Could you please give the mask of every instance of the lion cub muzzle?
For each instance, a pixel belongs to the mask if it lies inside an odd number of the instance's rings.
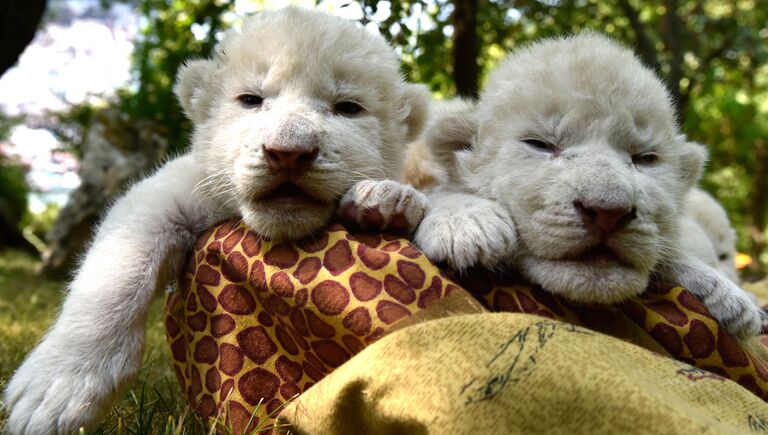
[[[637,211],[635,207],[631,207],[605,208],[594,204],[586,203],[576,200],[573,204],[580,216],[586,228],[601,238],[604,239],[623,228],[632,221],[637,218]]]
[[[319,146],[320,142],[318,133],[320,122],[316,114],[312,113],[308,108],[296,105],[296,107],[286,108],[279,112],[278,119],[283,118],[276,128],[268,134],[262,146],[263,157],[271,170],[279,174],[298,176],[310,170],[319,153]],[[290,113],[292,109],[298,113]]]
[[[320,152],[317,128],[309,117],[297,115],[288,115],[285,120],[275,129],[274,133],[268,135],[261,148],[263,160],[274,177],[269,190],[258,199],[264,201],[270,201],[274,203],[297,204],[320,202],[306,185],[303,176],[312,170]]]
[[[317,157],[319,152],[318,148],[294,150],[288,150],[271,148],[264,145],[263,148],[264,158],[272,171],[298,175],[302,174],[311,168],[312,164]]]

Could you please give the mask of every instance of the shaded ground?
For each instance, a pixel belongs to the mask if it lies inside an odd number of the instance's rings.
[[[144,365],[137,379],[129,385],[105,422],[91,433],[115,434],[190,433],[201,433],[201,427],[190,415],[175,379],[165,343],[163,319],[164,295],[160,295],[153,304],[150,312]],[[13,371],[42,336],[55,319],[65,284],[37,276],[34,272],[37,262],[23,253],[8,251],[0,254],[0,389],[3,389]],[[6,418],[4,410],[0,410],[0,433]]]

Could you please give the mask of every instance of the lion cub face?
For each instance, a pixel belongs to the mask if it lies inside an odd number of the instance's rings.
[[[260,234],[274,239],[294,239],[310,233],[325,225],[335,209],[338,198],[357,181],[367,178],[379,179],[393,177],[398,173],[403,144],[419,131],[429,95],[422,88],[404,83],[399,72],[398,59],[382,38],[369,33],[350,22],[321,13],[292,8],[265,13],[246,21],[240,33],[230,32],[218,48],[214,60],[192,61],[180,73],[176,90],[187,113],[195,123],[193,154],[207,177],[201,186],[209,194],[221,197],[223,203],[236,209],[247,224]]]
[[[533,281],[576,301],[616,302],[644,291],[653,268],[666,256],[675,237],[684,196],[699,176],[705,155],[702,147],[684,142],[679,133],[668,96],[661,82],[626,50],[600,36],[588,34],[566,39],[545,41],[511,56],[492,74],[476,110],[477,131],[471,151],[458,152],[458,176],[478,194],[501,202],[510,210],[526,252],[520,257],[522,269]]]

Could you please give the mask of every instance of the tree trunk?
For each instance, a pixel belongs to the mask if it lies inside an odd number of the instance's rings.
[[[92,237],[95,226],[113,201],[120,196],[131,183],[157,166],[165,156],[168,147],[166,128],[153,121],[133,119],[117,109],[109,108],[94,113],[82,146],[83,152],[79,173],[82,182],[70,195],[67,203],[61,210],[46,237],[47,249],[43,254],[42,273],[50,277],[59,278],[69,275]]]
[[[683,69],[684,57],[684,50],[682,44],[687,35],[684,35],[685,31],[685,24],[679,14],[679,5],[678,0],[665,0],[665,10],[666,8],[664,30],[662,33],[665,45],[671,56],[669,63],[670,69],[668,79],[669,88],[672,94],[676,113],[679,122],[684,122],[688,101],[688,92],[681,92],[680,83],[684,75]]]
[[[453,20],[454,31],[453,36],[453,75],[458,95],[466,97],[476,98],[478,94],[479,82],[479,67],[478,63],[479,51],[479,40],[477,32],[477,22],[478,0],[453,0],[454,7]]]
[[[627,18],[635,34],[637,50],[641,58],[648,68],[652,68],[658,75],[661,71],[661,67],[659,62],[658,55],[653,43],[649,37],[640,18],[639,12],[629,3],[629,0],[619,0],[619,5]]]
[[[0,49],[0,77],[15,64],[27,45],[32,41],[46,7],[46,0],[25,0],[21,1],[6,1],[0,2]]]

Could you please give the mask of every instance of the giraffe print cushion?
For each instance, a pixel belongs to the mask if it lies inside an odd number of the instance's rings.
[[[404,319],[449,295],[464,292],[431,263],[408,241],[390,235],[350,234],[337,225],[317,238],[293,244],[278,244],[262,239],[242,225],[227,222],[203,234],[197,242],[187,270],[180,278],[178,291],[170,294],[167,301],[166,328],[177,378],[196,413],[205,418],[217,418],[236,433],[250,432],[268,423],[284,402],[304,391]]]
[[[168,296],[166,328],[177,379],[196,413],[241,433],[269,425],[286,401],[302,393],[355,354],[390,331],[437,306],[450,296],[464,293],[464,288],[491,310],[533,314],[577,324],[612,335],[691,365],[691,376],[720,376],[737,382],[763,399],[768,399],[768,370],[765,363],[740,347],[715,321],[697,300],[678,286],[652,288],[642,297],[616,307],[575,306],[513,276],[496,276],[477,270],[462,277],[461,286],[434,266],[409,241],[388,235],[351,234],[338,224],[316,238],[291,244],[278,244],[262,239],[242,225],[228,221],[206,232],[198,240],[186,271],[180,277],[178,290]]]

